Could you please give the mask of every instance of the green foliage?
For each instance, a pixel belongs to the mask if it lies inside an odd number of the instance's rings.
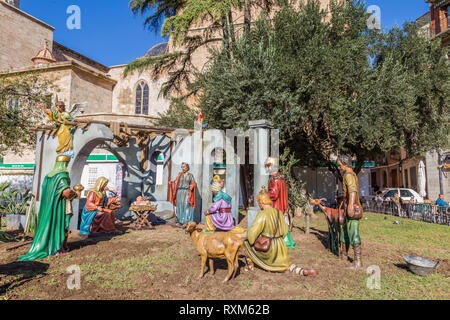
[[[26,233],[35,233],[37,225],[38,218],[36,208],[36,202],[33,202],[33,206],[30,212],[30,216],[28,222],[27,229],[23,231]]]
[[[37,125],[43,119],[43,115],[38,106],[39,101],[50,105],[51,96],[50,89],[55,88],[49,82],[39,79],[39,73],[29,73],[19,75],[9,76],[5,74],[0,74],[0,156],[9,151],[20,154],[28,147],[33,147],[36,141],[36,134],[30,128]]]
[[[152,12],[145,20],[144,24],[156,31],[161,26],[163,38],[169,36],[172,41],[172,53],[161,56],[132,61],[124,70],[124,77],[136,71],[142,72],[147,69],[155,79],[165,74],[169,79],[162,86],[160,94],[167,98],[175,93],[187,97],[196,93],[195,90],[186,95],[186,90],[196,78],[192,75],[197,72],[192,58],[198,50],[214,43],[222,44],[228,51],[236,40],[236,33],[233,14],[233,9],[244,9],[244,23],[250,29],[251,13],[251,6],[257,6],[269,12],[276,0],[227,0],[223,1],[209,0],[132,0],[129,5],[134,14],[142,15],[148,12]],[[200,26],[204,29],[200,35],[189,35],[189,30]]]
[[[177,62],[180,55],[179,51],[174,53],[166,54],[154,57],[150,57],[134,61],[127,65],[124,70],[123,74],[124,78],[135,71],[142,73],[144,71],[148,70],[151,72],[155,72],[161,68],[170,66]]]
[[[403,28],[395,27],[387,33],[380,33],[376,35],[372,51],[374,62],[374,71],[370,80],[370,88],[363,98],[367,105],[375,104],[377,108],[367,111],[374,119],[378,118],[376,112],[384,112],[383,125],[379,123],[377,132],[369,132],[365,129],[363,133],[370,136],[373,144],[381,141],[382,150],[389,150],[394,146],[406,148],[411,156],[422,154],[431,148],[444,149],[449,146],[450,129],[449,125],[450,85],[450,68],[449,61],[446,57],[448,53],[448,47],[442,49],[440,40],[430,41],[422,37],[414,24],[408,22]],[[392,138],[392,142],[387,139],[382,139],[383,136]]]
[[[171,17],[181,10],[187,0],[131,0],[129,4],[131,9],[134,14],[142,15],[148,12],[152,12],[145,20],[144,25],[155,31],[159,31],[161,25],[165,18]]]
[[[403,148],[412,156],[436,149],[444,149],[450,146],[449,105],[450,67],[446,56],[449,48],[441,48],[438,40],[431,42],[421,36],[414,24],[409,23],[386,32],[368,29],[366,7],[361,1],[331,1],[329,14],[321,9],[318,1],[309,0],[305,3],[296,1],[209,1],[188,0],[184,1],[134,1],[134,9],[165,8],[170,11],[163,28],[165,35],[171,34],[182,46],[184,50],[169,55],[133,62],[125,72],[151,70],[155,77],[164,73],[169,77],[160,93],[166,97],[175,92],[182,94],[187,88],[190,94],[199,94],[198,107],[211,127],[220,129],[235,128],[247,128],[249,120],[268,119],[280,130],[281,148],[289,146],[300,165],[314,167],[326,165],[338,175],[332,161],[336,155],[344,154],[357,158],[357,173],[365,160],[373,160],[394,149]],[[233,37],[233,19],[229,19],[227,9],[264,3],[277,3],[282,7],[271,21],[264,15],[239,37]],[[223,46],[210,51],[212,57],[201,72],[195,69],[190,59],[197,50],[214,41],[222,41]],[[162,122],[175,124],[179,121],[190,118],[180,105],[170,110]],[[187,36],[186,31],[193,26],[204,23],[208,31],[202,36]],[[223,33],[210,32],[220,27]]]
[[[179,99],[172,99],[172,102],[168,110],[164,113],[159,113],[159,119],[156,120],[156,124],[160,126],[167,127],[175,128],[194,129],[194,122],[198,116],[198,111],[192,109],[188,107]]]
[[[280,157],[280,163],[279,170],[286,182],[288,189],[289,196],[288,197],[289,206],[294,210],[297,208],[302,208],[304,209],[308,207],[309,199],[306,192],[305,187],[305,183],[298,179],[293,175],[293,168],[297,165],[298,161],[291,152],[289,148],[286,148],[283,153]]]
[[[187,0],[182,10],[179,14],[166,18],[162,27],[162,37],[171,35],[174,45],[178,45],[183,44],[183,38],[193,25],[200,24],[207,20],[209,22],[209,26],[218,27],[220,28],[223,19],[228,13],[231,8],[241,7],[243,1],[239,0],[224,0],[220,1],[214,0]]]
[[[23,194],[20,189],[10,189],[11,183],[7,182],[3,182],[5,183],[0,184],[0,213],[6,214],[21,215],[26,215],[27,205],[28,202],[31,198],[31,192],[27,189]]]
[[[449,97],[450,73],[449,62],[445,57],[447,49],[418,36],[416,28],[408,23],[403,28],[385,33],[367,28],[367,12],[362,2],[349,3],[331,2],[331,19],[325,19],[326,13],[320,10],[319,2],[312,0],[300,5],[299,10],[290,5],[284,6],[270,23],[265,19],[261,19],[233,45],[231,56],[227,50],[212,50],[213,61],[204,73],[197,75],[198,80],[193,87],[201,94],[199,107],[210,126],[218,129],[235,128],[247,128],[249,120],[268,119],[280,130],[281,148],[289,146],[301,165],[313,167],[328,165],[331,170],[334,155],[345,154],[357,158],[357,172],[365,160],[375,158],[397,147],[404,147],[411,155],[437,148],[444,148],[449,145]]]

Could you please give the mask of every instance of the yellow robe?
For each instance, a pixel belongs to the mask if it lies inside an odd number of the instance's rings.
[[[260,267],[265,270],[273,272],[284,272],[292,265],[284,239],[288,233],[289,229],[281,212],[279,215],[279,222],[278,230],[272,242],[268,252],[262,252],[256,251],[252,246],[260,234],[266,237],[272,237],[275,231],[277,219],[277,209],[271,208],[263,211],[258,214],[253,225],[247,232],[247,238],[249,239],[244,242],[244,248],[253,262]]]
[[[58,154],[62,154],[70,150],[73,150],[73,137],[71,133],[72,126],[64,124],[60,121],[59,116],[60,114],[56,111],[52,111],[48,116],[49,120],[55,122],[59,124],[59,128],[57,132],[58,139],[59,145],[56,151]],[[61,117],[63,121],[71,121],[74,119],[67,113],[62,113]]]
[[[358,191],[358,185],[357,178],[356,174],[352,173],[348,173],[344,175],[343,180],[343,193],[345,197],[349,197],[347,196],[351,193],[357,193]]]

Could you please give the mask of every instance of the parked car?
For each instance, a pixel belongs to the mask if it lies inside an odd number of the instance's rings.
[[[398,192],[401,199],[405,202],[410,202],[412,198],[415,203],[424,203],[424,201],[423,197],[419,195],[416,191],[412,189],[402,188],[388,188],[383,191],[382,196],[385,201],[390,201],[390,198],[393,197],[396,192]]]
[[[382,196],[385,201],[390,201],[390,198],[394,196],[395,192],[398,192],[402,200],[407,202],[411,201],[412,196],[415,203],[424,203],[424,201],[423,197],[418,194],[415,190],[406,188],[389,188],[382,190]],[[375,200],[376,195],[369,195],[371,196],[366,196],[364,200]]]

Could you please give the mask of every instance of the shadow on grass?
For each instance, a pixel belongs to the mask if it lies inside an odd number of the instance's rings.
[[[317,237],[317,238],[325,248],[329,250],[328,244],[329,232],[323,231],[313,227],[309,230],[311,230],[310,234],[311,234]]]
[[[87,247],[98,244],[99,242],[108,241],[118,236],[125,234],[125,233],[121,234],[107,234],[91,235],[83,239],[77,241],[71,242],[68,244],[71,251],[75,250],[79,250],[85,247]]]
[[[0,295],[4,294],[8,291],[15,289],[27,283],[36,278],[41,278],[47,275],[46,272],[50,266],[48,264],[34,261],[32,262],[22,262],[17,261],[4,265],[0,265],[0,275],[14,276],[21,275],[20,277],[0,286]]]
[[[407,265],[407,264],[400,263],[398,264],[394,264],[395,266],[401,269],[408,271],[412,273],[409,269]]]
[[[84,238],[77,241],[71,242],[68,244],[70,249],[70,251],[76,250],[93,245],[95,245],[101,242],[108,241],[118,236],[121,236],[127,234],[128,229],[132,229],[130,228],[121,227],[116,229],[118,230],[122,233],[114,233],[96,234],[92,234],[88,236],[83,236]]]
[[[228,271],[228,266],[227,262],[225,258],[213,258],[213,267],[216,274],[218,269],[219,270],[223,270]],[[235,278],[237,278],[241,273],[241,268],[246,268],[245,257],[244,255],[239,255],[238,258],[238,269],[236,273]],[[204,274],[205,276],[209,274],[210,273],[209,264],[210,263],[207,263],[205,268],[205,272]],[[200,263],[200,259],[198,265],[199,270],[200,272],[201,261]],[[257,267],[256,263],[255,265],[255,269]]]

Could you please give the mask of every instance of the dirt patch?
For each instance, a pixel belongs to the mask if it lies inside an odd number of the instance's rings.
[[[426,278],[415,276],[405,269],[401,255],[403,248],[385,242],[363,241],[362,252],[364,268],[356,272],[345,269],[352,263],[340,260],[326,249],[328,232],[322,218],[313,221],[310,235],[304,234],[303,220],[298,221],[292,233],[297,246],[289,252],[292,262],[302,267],[319,269],[320,273],[318,277],[302,277],[287,273],[283,274],[271,273],[258,269],[252,272],[245,272],[243,258],[236,278],[225,284],[221,283],[227,272],[226,261],[218,259],[213,263],[217,273],[212,277],[208,272],[203,279],[197,279],[200,268],[200,258],[190,238],[183,230],[169,226],[159,226],[154,230],[134,231],[123,225],[124,235],[87,238],[72,232],[69,241],[70,253],[63,256],[50,257],[37,262],[17,262],[17,257],[27,253],[28,245],[9,251],[4,250],[18,245],[16,243],[0,244],[0,295],[5,299],[118,299],[177,299],[224,299],[228,300],[251,299],[337,299],[382,299],[387,298],[410,299],[450,299],[450,291],[446,281],[450,275],[450,264],[444,260],[436,273]],[[382,290],[368,290],[366,268],[370,265],[377,265],[381,268]],[[81,269],[81,290],[71,290],[67,288],[68,273],[67,268],[76,265]]]

